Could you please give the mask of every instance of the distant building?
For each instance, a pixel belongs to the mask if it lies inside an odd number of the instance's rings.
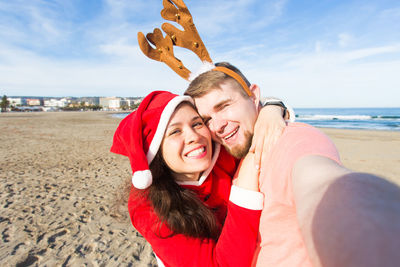
[[[120,101],[120,105],[123,106],[130,106],[133,101],[129,99],[124,99]]]
[[[67,99],[63,98],[64,99],[54,99],[44,100],[44,106],[47,107],[65,107],[67,104]]]
[[[102,97],[99,99],[99,103],[103,108],[104,109],[115,110],[119,110],[121,106],[121,98],[115,97]]]
[[[7,98],[8,102],[9,100],[10,106],[20,106],[24,104],[25,104],[22,98]]]
[[[93,105],[99,105],[99,101],[100,97],[82,97],[81,96],[80,101],[85,103],[86,106]]]
[[[40,99],[33,99],[27,98],[26,100],[26,104],[29,106],[40,106],[41,103],[39,102],[41,102]]]

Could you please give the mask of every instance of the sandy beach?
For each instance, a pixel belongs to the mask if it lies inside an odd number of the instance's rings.
[[[128,218],[116,217],[113,205],[123,183],[130,179],[131,172],[128,159],[109,152],[113,134],[120,120],[104,112],[58,112],[56,113],[20,113],[0,114],[0,231],[1,235],[0,250],[0,266],[117,266],[156,266],[156,262],[152,254],[151,248],[141,236],[133,228]],[[321,129],[331,137],[339,149],[344,165],[350,169],[378,174],[400,185],[400,132]]]

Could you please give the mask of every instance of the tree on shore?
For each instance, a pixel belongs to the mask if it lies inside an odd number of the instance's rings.
[[[139,107],[140,103],[132,103],[130,106],[131,109],[134,110],[135,110]]]
[[[2,100],[0,104],[1,108],[1,112],[6,112],[8,107],[10,103],[8,100],[6,95],[3,95]]]

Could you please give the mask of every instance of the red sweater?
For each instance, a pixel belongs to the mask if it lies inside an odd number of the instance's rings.
[[[168,237],[171,232],[167,225],[161,223],[148,200],[140,197],[132,190],[128,203],[128,207],[132,223],[151,245],[155,254],[167,266],[238,266],[242,267],[250,266],[255,249],[259,225],[259,221],[262,205],[262,197],[261,193],[245,190],[232,185],[232,179],[236,166],[235,160],[222,148],[218,159],[211,171],[199,185],[180,185],[196,192],[200,199],[209,206],[214,213],[219,223],[223,226],[218,241],[207,239],[203,240],[186,236],[179,234]],[[259,204],[252,205],[252,201]]]

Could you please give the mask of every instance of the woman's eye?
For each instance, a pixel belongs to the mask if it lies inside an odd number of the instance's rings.
[[[195,122],[193,125],[193,127],[199,128],[199,127],[203,126],[203,122],[198,121],[200,122]]]
[[[181,131],[178,129],[174,129],[176,130],[172,130],[169,134],[169,136],[174,135],[179,133]]]

